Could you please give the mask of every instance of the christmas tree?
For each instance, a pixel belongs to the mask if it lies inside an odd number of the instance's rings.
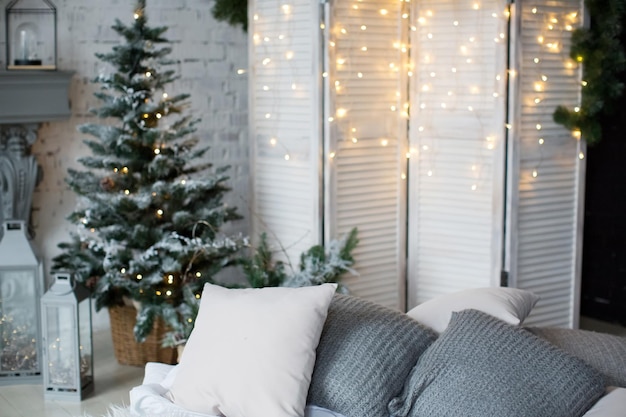
[[[207,148],[196,149],[197,139],[190,137],[199,121],[183,114],[189,94],[168,95],[167,89],[178,78],[173,70],[162,69],[175,62],[166,58],[172,51],[163,35],[167,27],[148,27],[145,12],[145,0],[138,0],[131,25],[125,25],[119,19],[112,27],[124,40],[109,53],[95,55],[115,70],[111,74],[98,76],[95,81],[102,88],[95,95],[102,103],[101,107],[91,111],[103,121],[82,125],[77,130],[94,138],[85,142],[92,154],[79,159],[85,170],[68,169],[67,183],[78,196],[78,204],[68,219],[79,227],[71,241],[58,245],[64,252],[54,259],[53,269],[71,271],[78,281],[93,289],[97,309],[121,304],[124,299],[133,300],[139,308],[135,330],[135,338],[141,342],[149,333],[156,318],[161,317],[172,327],[176,327],[183,318],[177,313],[187,294],[195,294],[220,271],[234,262],[234,256],[244,243],[244,238],[224,236],[219,230],[225,223],[239,218],[236,208],[225,205],[223,199],[227,186],[226,167],[216,169],[202,160]]]

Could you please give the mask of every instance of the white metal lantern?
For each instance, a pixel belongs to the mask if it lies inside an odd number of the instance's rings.
[[[50,70],[56,69],[56,8],[49,0],[13,0],[8,5],[5,12],[6,22],[7,56],[7,69],[27,69]]]
[[[88,290],[84,287],[76,284],[69,273],[60,273],[55,275],[54,283],[41,299],[43,346],[43,380],[44,398],[49,399],[75,401],[80,401],[88,394],[93,391],[94,386],[93,377],[93,358],[91,308],[91,299]]]
[[[41,379],[41,369],[40,358],[41,348],[39,302],[44,286],[42,265],[27,236],[27,224],[23,221],[8,221],[3,224],[4,232],[0,245],[0,385],[19,383],[39,383]]]

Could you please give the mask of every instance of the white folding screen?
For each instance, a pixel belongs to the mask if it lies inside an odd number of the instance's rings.
[[[418,156],[411,159],[409,182],[409,267],[408,298],[410,307],[436,295],[472,287],[506,285],[532,290],[542,297],[527,323],[568,327],[577,326],[584,180],[584,145],[577,132],[570,132],[553,122],[552,113],[559,104],[574,108],[580,101],[580,66],[569,58],[572,31],[582,24],[582,0],[569,0],[534,2],[523,0],[510,4],[498,0],[475,2],[447,0],[414,2],[411,43],[414,74],[411,83],[411,111],[410,130],[411,152]]]
[[[507,268],[510,272],[512,286],[528,289],[542,296],[526,323],[530,324],[565,327],[577,327],[579,314],[579,294],[584,186],[584,142],[580,141],[580,132],[569,132],[552,120],[552,112],[560,104],[574,109],[580,102],[581,68],[569,55],[572,31],[583,24],[583,2],[579,0],[554,0],[547,2],[518,1],[513,9],[512,24],[515,41],[512,51],[512,66],[517,76],[511,86],[511,117],[513,138],[509,151],[509,199]]]
[[[392,308],[404,309],[405,258],[406,142],[407,121],[406,70],[408,51],[404,20],[408,20],[408,3],[395,0],[357,1],[333,0],[327,6],[328,39],[326,44],[328,53],[327,90],[327,111],[330,117],[326,119],[327,142],[326,223],[328,236],[342,235],[354,227],[358,227],[360,242],[355,251],[356,267],[360,276],[347,278],[346,282],[354,294],[371,299]]]
[[[413,3],[411,42],[413,74],[410,84],[411,100],[410,139],[411,151],[409,185],[409,263],[408,302],[411,307],[437,295],[467,288],[499,285],[502,264],[506,109],[508,18],[506,1],[490,0],[478,2],[451,0],[422,0]]]
[[[320,5],[308,0],[292,0],[288,2],[258,0],[250,2],[250,45],[249,49],[250,83],[250,121],[252,166],[251,171],[252,191],[251,218],[253,237],[265,231],[270,241],[278,248],[283,247],[286,253],[277,253],[277,258],[290,261],[297,264],[300,254],[311,246],[319,243],[322,235],[321,179],[322,125],[321,101],[322,97],[320,35]]]
[[[361,240],[355,252],[359,277],[345,280],[353,293],[395,308],[411,307],[435,296],[466,288],[501,285],[502,276],[508,277],[508,285],[533,290],[542,297],[528,323],[576,327],[577,313],[585,145],[552,121],[552,112],[558,104],[573,106],[580,101],[580,66],[568,58],[571,32],[582,23],[582,0],[518,1],[512,4],[505,0],[413,0],[330,0],[322,3],[299,0],[250,0],[250,124],[252,148],[252,235],[265,231],[276,246],[279,242],[293,263],[306,248],[342,235],[357,226]]]
[[[408,3],[391,0],[348,1],[336,0],[327,2],[250,0],[251,71],[250,78],[253,198],[252,209],[253,236],[265,230],[275,247],[282,246],[292,263],[297,263],[301,253],[313,244],[324,243],[347,234],[354,226],[359,230],[359,244],[354,252],[359,277],[348,277],[345,281],[353,294],[370,299],[392,308],[404,309],[405,252],[406,138],[406,78],[407,48],[400,22],[408,19]]]

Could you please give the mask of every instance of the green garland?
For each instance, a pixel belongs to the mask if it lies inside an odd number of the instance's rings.
[[[212,12],[214,18],[220,21],[225,21],[233,26],[242,25],[243,30],[247,32],[248,23],[247,0],[216,0]]]
[[[553,115],[554,121],[572,130],[579,130],[583,138],[590,144],[597,143],[602,135],[601,114],[612,114],[615,100],[623,94],[624,84],[619,77],[626,67],[625,46],[622,42],[623,32],[623,23],[626,19],[626,0],[586,0],[585,4],[591,17],[591,24],[589,28],[580,28],[573,33],[570,57],[575,60],[583,63],[583,80],[582,101],[579,111],[571,110],[564,106],[558,106]]]

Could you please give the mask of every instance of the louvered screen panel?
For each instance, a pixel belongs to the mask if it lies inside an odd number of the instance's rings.
[[[580,217],[584,165],[579,156],[581,145],[571,132],[553,122],[552,114],[557,105],[577,106],[580,99],[580,69],[569,57],[572,30],[582,24],[582,3],[578,0],[561,0],[541,3],[526,1],[518,2],[518,41],[516,45],[519,71],[516,150],[514,157],[516,183],[513,188],[513,198],[519,202],[515,207],[511,229],[511,274],[513,285],[536,292],[541,298],[526,324],[565,327],[576,326],[578,321],[579,271],[581,236]]]
[[[321,84],[320,6],[315,2],[300,0],[281,2],[273,0],[250,0],[250,57],[250,125],[253,196],[251,207],[252,237],[257,238],[264,230],[277,250],[277,258],[286,259],[278,248],[283,247],[289,260],[297,267],[300,254],[311,246],[320,243],[321,229],[320,191],[321,183],[320,156],[321,142]]]
[[[504,187],[507,31],[506,1],[473,2],[453,0],[425,0],[413,4],[411,42],[413,73],[410,84],[411,102],[410,136],[411,153],[409,182],[408,287],[408,302],[411,307],[435,296],[467,288],[498,285],[501,266]]]
[[[326,153],[328,179],[326,217],[328,238],[345,235],[353,226],[358,228],[360,241],[354,253],[359,277],[346,277],[345,281],[352,293],[395,309],[404,309],[405,251],[406,164],[407,136],[405,103],[406,99],[407,47],[406,35],[409,20],[401,15],[408,12],[408,3],[391,0],[372,0],[365,2],[333,0],[329,7],[328,66],[327,146]]]

